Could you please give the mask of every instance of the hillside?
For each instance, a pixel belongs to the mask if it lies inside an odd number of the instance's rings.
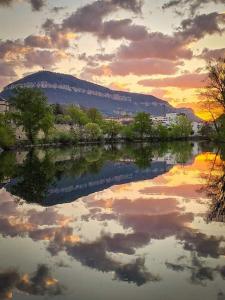
[[[41,71],[36,73],[32,74],[12,83],[4,88],[0,95],[3,98],[8,99],[14,88],[19,86],[34,87],[41,88],[44,92],[48,99],[49,103],[71,104],[75,104],[86,108],[95,107],[101,111],[105,116],[116,116],[128,114],[133,114],[139,111],[144,111],[156,116],[161,116],[166,113],[175,112],[186,112],[192,120],[196,118],[191,109],[177,109],[168,104],[167,102],[153,96],[143,94],[115,91],[93,83],[79,79],[70,75],[63,74],[46,71]]]

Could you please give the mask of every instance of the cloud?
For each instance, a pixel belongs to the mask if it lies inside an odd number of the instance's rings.
[[[196,14],[197,11],[201,8],[208,4],[224,4],[224,0],[191,0],[193,1],[185,0],[171,0],[163,4],[162,8],[165,9],[173,8],[179,13],[184,13],[185,9],[187,9],[191,14],[192,15]]]
[[[45,265],[39,265],[36,271],[31,275],[25,274],[21,275],[15,270],[10,270],[0,273],[0,299],[11,299],[11,296],[14,289],[16,289],[21,292],[31,295],[61,295],[63,291],[63,287],[59,283],[57,280],[52,277],[49,268]]]
[[[221,25],[225,25],[225,16],[224,14],[220,14],[216,12],[212,12],[214,13],[199,15],[193,18],[189,18],[185,19],[181,22],[181,25],[178,30],[177,35],[182,37],[182,38],[188,42],[198,41],[206,35],[212,35],[217,33],[220,34],[224,33],[225,27],[221,27]]]
[[[137,59],[129,60],[116,60],[111,63],[107,65],[94,68],[90,68],[88,67],[84,68],[82,76],[124,76],[132,74],[137,75],[161,74],[165,74],[167,75],[176,73],[176,72],[181,64],[180,62],[172,62],[168,60],[154,59],[148,58],[150,59],[145,59],[141,60]]]
[[[11,62],[7,62],[1,59],[0,60],[0,87],[8,84],[17,77],[17,75],[15,71],[15,65]]]
[[[76,36],[76,34],[72,31],[67,28],[62,28],[61,25],[57,24],[56,25],[52,19],[47,19],[42,26],[42,28],[45,32],[45,35],[50,39],[52,46],[53,47],[63,49],[68,48],[70,45],[70,40],[73,40]]]
[[[73,246],[67,246],[65,249],[66,253],[74,258],[79,261],[82,265],[87,266],[93,269],[104,272],[114,272],[115,279],[131,283],[135,283],[136,285],[140,286],[148,282],[155,282],[160,281],[159,276],[153,274],[147,271],[145,267],[145,260],[141,258],[137,258],[129,263],[122,263],[113,259],[112,257],[108,255],[107,251],[118,252],[125,249],[123,248],[118,249],[122,244],[127,247],[126,244],[127,240],[125,235],[121,235],[119,242],[120,242],[119,247],[117,244],[118,239],[116,237],[113,248],[107,240],[107,238],[103,237],[96,241],[88,243],[79,243]],[[138,235],[134,235],[135,239]]]
[[[12,77],[16,76],[16,74],[14,70],[14,65],[13,67],[12,63],[10,63],[0,60],[0,76],[5,77]]]
[[[115,54],[102,54],[88,55],[85,53],[81,53],[83,54],[78,55],[78,59],[82,61],[86,62],[86,65],[91,67],[95,67],[99,66],[99,62],[107,62],[111,61],[115,58]]]
[[[39,50],[35,50],[24,55],[24,66],[28,68],[31,68],[35,66],[39,66],[43,68],[51,68],[56,64],[61,61],[64,57],[64,56],[61,52],[57,51]]]
[[[145,26],[133,24],[131,19],[125,19],[121,20],[117,20],[119,21],[114,20],[108,21],[103,23],[101,31],[97,33],[98,37],[101,38],[107,38],[109,37],[113,39],[119,39],[124,38],[128,40],[134,41],[137,40],[141,40],[147,36],[147,30]]]
[[[193,56],[192,50],[187,47],[193,42],[195,42],[202,38],[207,34],[211,35],[217,33],[221,34],[225,29],[219,25],[225,24],[225,15],[216,13],[212,13],[210,14],[205,14],[183,20],[180,27],[175,31],[173,35],[167,35],[160,32],[153,32],[146,35],[143,39],[131,42],[127,45],[121,45],[118,50],[117,56],[124,59],[132,59],[155,58],[160,58],[174,60],[181,59],[191,59]]]
[[[224,58],[225,56],[225,48],[217,49],[209,50],[211,49],[205,48],[202,52],[198,57],[203,59],[207,61],[213,60],[214,59],[216,60],[220,58]]]
[[[206,85],[207,74],[191,73],[187,73],[189,74],[184,74],[179,76],[163,78],[161,79],[147,79],[139,81],[138,84],[149,87],[175,87],[184,89],[201,88],[205,87]]]
[[[35,11],[39,11],[45,6],[46,2],[46,0],[26,0],[31,6],[32,10]],[[14,0],[0,0],[0,5],[5,6],[9,6],[15,2],[17,1]]]
[[[45,4],[45,0],[30,0],[30,2],[31,6],[34,11],[39,11],[43,8]]]
[[[117,5],[122,8],[128,10],[133,11],[135,13],[141,13],[142,8],[143,4],[144,1],[142,0],[111,0],[112,4]]]
[[[27,46],[37,48],[52,48],[53,46],[50,38],[47,36],[29,35],[31,36],[26,37],[24,41],[24,44]]]
[[[198,256],[204,257],[208,257],[217,258],[221,255],[224,255],[225,249],[221,247],[221,245],[224,241],[223,237],[218,238],[214,236],[209,236],[203,233],[199,232],[190,231],[186,230],[188,231],[181,232],[177,235],[177,239],[183,241],[183,245],[184,249],[185,250],[198,253]]]
[[[31,295],[62,295],[62,288],[58,281],[52,277],[49,268],[45,265],[39,265],[35,273],[31,276],[23,276],[16,286],[18,290],[22,291]]]
[[[64,6],[56,6],[51,9],[52,12],[57,14],[58,13],[63,10],[67,8]]]
[[[116,270],[115,277],[118,280],[129,282],[134,282],[139,286],[140,286],[148,282],[156,282],[160,281],[160,280],[159,276],[153,274],[147,271],[147,270],[144,264],[145,264],[145,260],[142,258],[137,258],[135,262],[133,263],[129,263],[125,265],[120,267]]]
[[[107,16],[119,9],[124,9],[136,13],[141,13],[142,1],[132,0],[127,0],[123,1],[119,0],[111,0],[107,1],[99,0],[89,4],[88,4],[79,8],[73,13],[68,17],[64,19],[61,25],[61,30],[68,30],[74,32],[81,32],[91,33],[95,35],[100,39],[104,39],[109,37],[114,39],[118,39],[122,38],[134,40],[141,39],[147,34],[147,30],[144,26],[138,25],[133,24],[131,19],[117,20],[104,21],[103,19]]]
[[[18,39],[14,41],[10,40],[2,41],[0,39],[0,59],[4,59],[7,60],[14,59],[19,54],[24,51],[24,47],[23,43],[19,40]]]
[[[117,53],[118,57],[125,59],[132,59],[139,58],[137,59],[150,58],[160,58],[174,60],[181,58],[187,59],[191,59],[193,55],[191,50],[186,48],[186,45],[181,37],[170,36],[159,32],[155,32],[147,34],[146,38],[139,41],[134,41],[127,45],[123,45],[119,48]]]

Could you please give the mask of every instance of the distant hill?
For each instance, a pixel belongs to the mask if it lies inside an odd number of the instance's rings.
[[[191,109],[177,109],[173,107],[165,101],[150,95],[117,91],[112,90],[96,84],[76,78],[70,75],[63,74],[46,71],[41,71],[27,76],[6,86],[0,94],[0,97],[4,98],[7,100],[15,87],[21,86],[32,87],[37,87],[43,90],[48,99],[49,103],[74,104],[87,108],[95,107],[101,111],[106,116],[120,116],[128,114],[132,115],[140,111],[144,111],[156,116],[162,116],[166,113],[177,112],[185,112],[193,120],[199,119],[196,117]]]

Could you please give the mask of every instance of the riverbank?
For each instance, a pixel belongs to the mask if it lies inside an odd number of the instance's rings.
[[[5,149],[0,148],[0,153],[3,151],[14,151],[26,149],[41,148],[54,148],[54,147],[58,148],[70,146],[90,146],[95,145],[118,144],[131,144],[154,143],[165,143],[186,142],[184,141],[190,142],[194,142],[211,141],[207,138],[202,136],[196,136],[194,137],[189,137],[171,138],[163,139],[158,137],[146,138],[141,139],[139,138],[131,140],[131,139],[120,138],[110,139],[86,140],[70,141],[52,142],[38,141],[34,144],[31,144],[27,141],[21,141],[13,146]],[[212,139],[211,142],[213,142]]]

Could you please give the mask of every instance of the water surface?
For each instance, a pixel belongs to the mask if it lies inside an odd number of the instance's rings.
[[[173,144],[112,146],[65,149],[53,149],[32,152],[2,153],[0,157],[0,250],[0,299],[97,299],[169,299],[207,299],[225,299],[225,240],[224,207],[225,175],[224,150],[219,147],[192,143],[175,143]]]

